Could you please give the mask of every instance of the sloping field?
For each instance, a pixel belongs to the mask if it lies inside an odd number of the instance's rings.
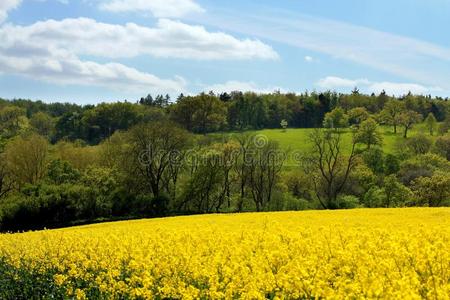
[[[406,209],[364,209],[341,211],[316,211],[193,216],[109,223],[39,232],[0,235],[0,299],[32,298],[60,299],[70,297],[96,299],[210,298],[219,299],[242,298],[246,299],[281,298],[364,298],[409,299],[415,298],[448,299],[450,294],[450,208],[410,208]]]

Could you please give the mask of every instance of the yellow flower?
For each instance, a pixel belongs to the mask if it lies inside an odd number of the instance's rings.
[[[108,223],[55,230],[0,235],[0,260],[15,268],[27,271],[31,274],[53,274],[54,284],[64,288],[68,298],[84,299],[93,292],[100,293],[103,298],[153,299],[158,298],[196,299],[264,299],[268,297],[276,299],[318,298],[337,299],[347,298],[414,299],[450,299],[450,208],[409,208],[405,209],[364,209],[341,211],[319,211],[209,215]]]

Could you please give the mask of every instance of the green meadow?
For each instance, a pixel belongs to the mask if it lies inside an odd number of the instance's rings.
[[[285,130],[279,129],[269,129],[250,131],[246,132],[257,135],[260,135],[268,140],[275,141],[279,143],[281,149],[290,154],[286,165],[292,165],[294,162],[293,153],[307,153],[312,151],[312,145],[309,136],[316,130],[312,128],[289,128]],[[382,149],[383,148],[384,153],[395,154],[404,149],[404,143],[407,139],[403,138],[403,128],[399,127],[397,129],[397,133],[394,134],[392,126],[380,126],[378,130],[382,133],[383,139]],[[344,153],[349,153],[352,139],[352,133],[350,129],[346,129],[343,134],[342,142]],[[408,138],[416,135],[422,133],[429,136],[424,123],[417,125],[408,131]],[[215,133],[210,135],[218,138],[238,134],[240,133],[227,133],[219,134]],[[358,145],[358,148],[364,149],[365,145]]]

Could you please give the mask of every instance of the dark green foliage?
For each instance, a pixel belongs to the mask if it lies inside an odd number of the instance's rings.
[[[68,162],[57,159],[50,162],[47,172],[47,176],[50,181],[55,184],[73,183],[79,180],[81,176],[80,172],[71,166]]]

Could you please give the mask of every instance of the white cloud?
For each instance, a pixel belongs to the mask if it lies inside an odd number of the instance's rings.
[[[199,26],[192,26],[179,22],[161,19],[155,28],[139,26],[135,24],[117,25],[101,23],[91,19],[80,18],[78,19],[65,19],[61,21],[50,20],[36,23],[28,26],[19,26],[8,24],[0,27],[0,72],[27,76],[34,79],[43,80],[53,83],[106,86],[113,89],[119,89],[166,92],[186,92],[186,82],[180,76],[169,79],[162,79],[152,74],[112,62],[103,64],[90,60],[83,60],[81,56],[91,56],[110,59],[146,55],[157,57],[165,57],[188,58],[201,60],[216,59],[250,59],[254,58],[273,59],[278,57],[275,51],[270,47],[257,40],[240,40],[224,33],[212,33]]]
[[[363,92],[379,94],[384,90],[387,94],[399,96],[404,95],[410,92],[414,94],[428,94],[434,92],[442,91],[442,89],[438,87],[431,87],[413,83],[380,82],[373,82],[366,79],[350,79],[333,76],[329,76],[319,80],[316,84],[320,88],[328,90],[347,90],[357,87],[363,91]]]
[[[319,87],[327,89],[346,88],[353,88],[360,85],[366,85],[370,84],[368,80],[366,79],[357,79],[355,80],[349,79],[333,76],[329,76],[324,78],[323,78],[318,81],[317,84]]]
[[[313,57],[309,56],[305,56],[304,59],[306,62],[312,62],[314,60]]]
[[[1,23],[6,20],[9,11],[17,8],[20,4],[22,0],[1,0],[0,3],[0,23]]]
[[[177,92],[185,90],[185,81],[181,78],[177,77],[173,79],[161,79],[154,75],[137,70],[118,63],[111,63],[101,64],[91,61],[83,61],[73,54],[64,50],[20,47],[19,46],[13,49],[7,49],[13,51],[17,54],[12,56],[0,48],[0,71],[24,76],[53,83],[66,85],[70,84],[83,85],[104,86],[112,89],[134,91],[152,91]]]
[[[235,91],[247,92],[264,93],[271,93],[277,91],[284,92],[284,89],[277,87],[261,87],[253,82],[233,81],[228,81],[224,83],[211,85],[205,87],[201,90],[207,92],[212,91],[219,94],[225,92],[229,93]]]
[[[10,47],[19,44],[37,45],[41,44],[48,48],[69,49],[74,53],[81,55],[89,55],[112,58],[127,57],[133,57],[141,55],[149,55],[157,57],[195,59],[202,60],[227,59],[277,59],[278,55],[271,47],[257,40],[245,39],[241,40],[227,34],[219,32],[208,32],[203,26],[194,26],[166,19],[160,19],[155,27],[145,27],[130,23],[123,25],[116,25],[98,22],[92,19],[84,18],[58,20],[51,20],[35,23],[29,26],[5,26],[0,29],[0,41]]]
[[[173,17],[177,18],[192,13],[201,13],[205,11],[200,5],[191,0],[105,0],[100,2],[99,7],[100,9],[113,12],[136,12],[146,14],[151,14],[158,18],[165,17]]]

